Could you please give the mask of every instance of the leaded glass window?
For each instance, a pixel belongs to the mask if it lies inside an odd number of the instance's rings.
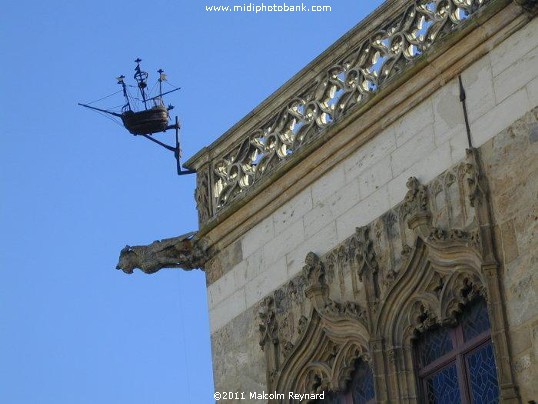
[[[467,308],[459,319],[457,326],[451,328],[447,327],[438,327],[423,334],[416,343],[416,358],[422,401],[429,404],[444,404],[469,403],[492,404],[499,402],[499,391],[495,361],[490,334],[490,326],[486,304],[481,298]]]

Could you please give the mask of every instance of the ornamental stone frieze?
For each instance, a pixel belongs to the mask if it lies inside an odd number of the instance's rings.
[[[421,184],[417,177],[407,180],[408,190],[401,203],[368,225],[356,229],[355,233],[321,257],[312,252],[308,253],[301,273],[262,301],[260,308],[260,345],[265,352],[269,389],[277,391],[291,391],[303,393],[336,392],[345,390],[356,363],[363,361],[372,366],[376,383],[376,397],[381,402],[388,402],[402,396],[402,388],[408,397],[417,397],[411,345],[421,334],[435,326],[453,325],[465,307],[480,297],[489,303],[492,335],[498,357],[508,357],[503,315],[493,310],[500,300],[498,276],[490,256],[492,237],[483,237],[484,229],[489,229],[490,208],[487,198],[487,184],[481,172],[478,152],[471,148],[465,161],[446,171],[429,184]],[[500,374],[504,397],[517,397],[510,371]]]

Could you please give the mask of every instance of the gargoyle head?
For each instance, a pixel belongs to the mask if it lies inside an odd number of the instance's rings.
[[[121,269],[124,273],[128,274],[132,274],[135,267],[137,267],[135,263],[136,259],[136,255],[132,248],[127,244],[126,247],[121,250],[118,265],[117,263],[116,269],[120,270]]]

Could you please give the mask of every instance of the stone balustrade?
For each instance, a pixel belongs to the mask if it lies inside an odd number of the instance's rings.
[[[234,202],[247,194],[297,155],[299,151],[317,139],[332,126],[341,121],[353,110],[365,105],[389,83],[421,60],[432,46],[451,33],[460,29],[470,22],[481,10],[503,0],[420,0],[414,1],[395,0],[387,2],[315,60],[214,143],[201,151],[187,162],[186,166],[198,170],[196,197],[201,226]]]

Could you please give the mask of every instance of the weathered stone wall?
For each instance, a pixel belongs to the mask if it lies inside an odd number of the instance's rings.
[[[457,80],[454,79],[395,123],[382,132],[340,165],[298,195],[244,235],[238,243],[226,248],[221,255],[232,256],[232,260],[222,259],[222,277],[212,275],[208,291],[213,331],[218,329],[292,276],[308,251],[327,251],[352,234],[356,226],[365,225],[401,201],[407,178],[414,176],[426,183],[463,158],[467,142]],[[522,30],[516,33],[488,55],[475,63],[461,75],[465,87],[474,146],[479,146],[508,126],[538,103],[538,20],[535,19]],[[506,81],[513,84],[506,87]]]
[[[398,120],[386,128],[351,156],[296,196],[219,253],[208,266],[208,294],[211,324],[216,391],[260,391],[266,387],[266,358],[260,347],[257,314],[261,300],[298,274],[309,251],[323,255],[351,236],[357,227],[367,225],[402,201],[406,191],[407,178],[415,176],[423,183],[431,182],[444,171],[463,160],[467,141],[457,79],[453,79]],[[538,307],[536,270],[538,266],[538,130],[536,111],[530,112],[538,103],[538,19],[534,19],[461,73],[467,96],[467,103],[474,146],[480,148],[491,193],[498,251],[503,273],[503,286],[515,376],[523,401],[538,399],[538,391],[533,381],[538,379]]]
[[[503,264],[503,282],[507,316],[512,352],[514,359],[513,367],[523,403],[538,398],[538,326],[538,107],[514,124],[500,133],[481,147],[485,170],[491,190],[492,202],[500,260]]]

